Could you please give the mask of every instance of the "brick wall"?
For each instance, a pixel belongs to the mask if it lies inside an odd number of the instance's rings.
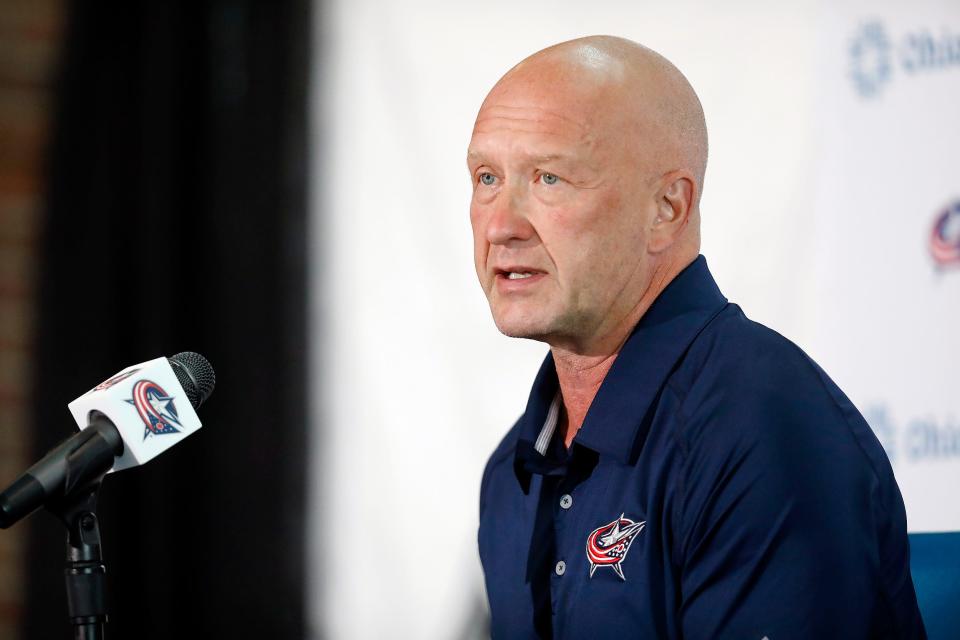
[[[31,353],[38,242],[42,211],[44,153],[49,126],[52,81],[59,50],[63,5],[61,0],[1,0],[0,5],[0,485],[5,486],[32,462],[30,452],[28,397],[32,378]],[[19,525],[0,533],[0,639],[14,639],[20,637],[17,630],[23,597],[24,526]]]

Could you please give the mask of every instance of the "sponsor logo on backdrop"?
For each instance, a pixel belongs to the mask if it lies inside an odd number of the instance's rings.
[[[883,24],[879,22],[871,22],[862,24],[850,45],[851,71],[851,78],[858,93],[864,97],[872,97],[877,95],[883,85],[890,80],[892,63],[890,53],[891,45]]]
[[[891,463],[896,464],[902,461],[917,463],[937,460],[960,459],[960,422],[951,416],[939,418],[929,416],[912,418],[904,424],[898,424],[892,419],[886,405],[872,405],[864,412],[864,416],[883,446]]]
[[[145,425],[144,440],[151,435],[160,435],[180,432],[177,426],[182,428],[174,402],[174,398],[170,396],[156,383],[148,380],[140,380],[133,386],[133,397],[126,402],[133,404]]]
[[[914,75],[947,70],[960,71],[960,29],[920,27],[891,36],[883,22],[878,20],[871,20],[862,23],[855,31],[849,43],[850,77],[854,88],[862,98],[874,98],[881,95],[883,89],[899,74]]]
[[[931,256],[938,267],[960,266],[960,198],[949,204],[935,216],[930,235],[929,246]]]

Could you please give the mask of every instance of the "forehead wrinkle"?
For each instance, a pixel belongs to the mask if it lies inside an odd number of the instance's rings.
[[[557,139],[588,147],[592,147],[596,137],[586,132],[578,136],[572,136],[566,133],[560,132],[545,131],[541,129],[529,128],[520,124],[504,123],[498,126],[480,127],[474,130],[475,136],[495,135],[498,133],[527,134],[531,135]],[[561,152],[552,153],[546,152],[541,152],[541,155],[557,155]]]
[[[544,133],[548,134],[553,133],[536,127],[536,125],[545,125],[550,123],[542,119],[498,117],[493,117],[478,119],[475,127],[475,131],[484,133],[501,128],[505,128],[509,130],[521,130],[531,133]],[[529,127],[533,125],[531,128],[523,129],[523,127]],[[560,132],[555,135],[563,135]],[[580,131],[585,131],[585,128]]]
[[[534,122],[546,122],[552,119],[572,125],[583,132],[588,128],[586,123],[577,120],[561,112],[538,106],[515,106],[498,104],[482,108],[477,118],[477,124],[485,120],[496,119],[522,120]],[[519,115],[518,112],[526,114],[533,112],[530,116]]]
[[[497,114],[485,115],[482,111],[474,125],[473,136],[495,135],[499,133],[524,134],[553,138],[590,149],[596,148],[599,133],[585,124],[547,109],[535,109],[543,114],[543,117],[519,115]],[[543,154],[562,153],[562,149],[556,152],[549,150]]]

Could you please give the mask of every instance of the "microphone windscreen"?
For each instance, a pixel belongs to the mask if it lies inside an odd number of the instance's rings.
[[[215,374],[212,366],[205,357],[195,352],[185,351],[172,356],[168,360],[181,386],[185,391],[192,406],[197,409],[205,402],[212,392],[215,386]]]

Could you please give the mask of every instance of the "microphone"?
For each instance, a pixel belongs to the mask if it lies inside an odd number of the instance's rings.
[[[38,508],[100,480],[105,473],[141,465],[199,429],[201,425],[195,411],[211,394],[215,385],[215,374],[209,362],[198,353],[182,352],[168,358],[159,358],[126,368],[70,403],[68,407],[81,430],[57,445],[0,494],[0,528],[6,529]]]

